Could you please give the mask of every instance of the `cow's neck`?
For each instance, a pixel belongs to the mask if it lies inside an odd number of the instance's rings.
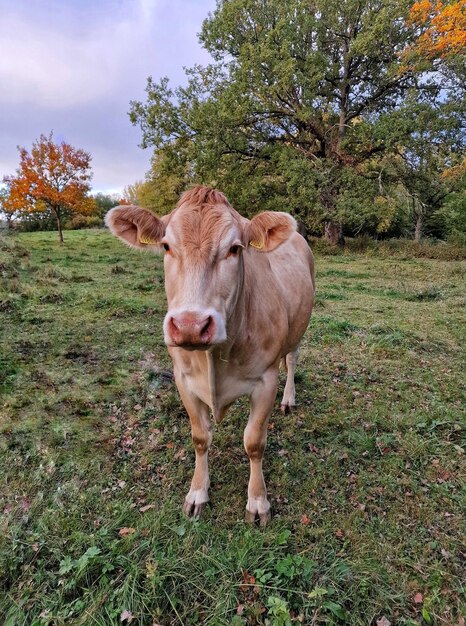
[[[229,362],[230,355],[243,330],[243,326],[246,309],[244,289],[244,264],[242,260],[239,272],[238,287],[236,297],[231,316],[227,319],[227,335],[230,340],[219,348],[211,350],[205,352],[207,360],[207,374],[212,415],[216,423],[220,422],[224,414],[225,407],[220,406],[219,399],[217,392],[216,375],[219,371],[224,369]]]

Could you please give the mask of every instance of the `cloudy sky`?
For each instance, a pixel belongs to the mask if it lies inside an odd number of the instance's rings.
[[[144,100],[145,79],[150,75],[157,79],[166,74],[174,86],[184,81],[183,66],[208,62],[208,56],[196,40],[203,20],[215,7],[215,0],[0,0],[0,175],[13,174],[18,165],[17,145],[29,148],[36,138],[53,130],[55,140],[63,140],[92,153],[94,191],[115,192],[143,177],[149,166],[150,151],[139,148],[140,134],[138,128],[132,126],[127,115],[130,100]]]

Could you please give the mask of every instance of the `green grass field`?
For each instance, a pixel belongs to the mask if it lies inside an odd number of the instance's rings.
[[[129,250],[103,230],[66,232],[63,248],[56,243],[56,233],[23,234],[0,240],[0,387],[2,395],[0,429],[0,622],[3,626],[74,625],[253,625],[332,624],[367,625],[464,624],[465,523],[464,462],[464,394],[465,262],[357,255],[316,256],[318,289],[316,308],[302,348],[297,378],[299,407],[290,417],[276,409],[272,415],[264,470],[275,517],[265,530],[243,523],[249,467],[242,443],[248,403],[239,400],[216,431],[210,457],[212,506],[201,521],[185,520],[180,509],[190,482],[194,459],[188,420],[170,377],[170,362],[161,335],[165,303],[161,259]]]

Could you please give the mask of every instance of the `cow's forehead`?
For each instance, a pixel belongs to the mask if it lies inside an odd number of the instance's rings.
[[[166,233],[168,239],[172,238],[186,252],[202,252],[209,254],[234,238],[240,236],[241,227],[239,217],[232,207],[222,204],[215,205],[193,206],[184,203],[174,211],[169,222]]]

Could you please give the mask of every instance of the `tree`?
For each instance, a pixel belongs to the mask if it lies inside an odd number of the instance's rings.
[[[181,141],[177,141],[154,153],[151,163],[151,167],[144,182],[139,185],[137,192],[137,204],[151,210],[160,215],[168,214],[177,202],[181,194],[189,184],[195,182],[189,163],[188,151]]]
[[[157,155],[182,142],[187,146],[186,161],[194,170],[196,179],[206,182],[223,180],[233,170],[252,173],[253,187],[259,198],[264,188],[255,177],[258,173],[281,193],[293,190],[298,207],[308,222],[323,222],[327,238],[334,242],[342,239],[342,223],[348,207],[348,183],[357,179],[358,198],[353,194],[352,204],[363,202],[374,207],[378,187],[359,181],[400,140],[399,131],[394,138],[390,121],[392,114],[406,102],[406,95],[415,93],[417,98],[437,93],[438,87],[418,69],[407,67],[401,53],[416,40],[416,26],[408,22],[409,0],[289,0],[219,0],[216,9],[204,22],[200,39],[215,61],[206,67],[196,66],[188,71],[188,85],[171,90],[166,78],[157,83],[148,78],[146,103],[131,102],[130,119],[142,129],[142,146],[153,146]]]
[[[11,197],[9,185],[5,185],[4,187],[0,189],[0,214],[4,215],[7,223],[7,227],[10,229],[12,225],[13,220],[17,212],[17,210],[14,204],[11,199]]]
[[[409,21],[419,27],[421,32],[411,51],[421,56],[432,60],[438,58],[446,58],[458,55],[464,55],[466,48],[466,6],[463,0],[458,0],[444,3],[440,0],[435,1],[429,0],[421,0],[414,3],[409,12]]]
[[[138,203],[138,195],[143,184],[143,181],[139,180],[132,184],[126,185],[123,191],[123,197],[128,204],[132,204],[137,205]]]
[[[90,190],[89,182],[92,176],[90,168],[91,155],[81,149],[76,149],[64,141],[59,144],[54,143],[52,132],[48,137],[43,135],[33,144],[31,154],[24,148],[19,148],[20,158],[20,164],[15,176],[8,176],[4,178],[4,183],[10,187],[10,201],[17,211],[34,212],[51,211],[56,220],[59,240],[63,244],[62,220],[65,213],[88,213],[94,209],[95,205],[87,195]]]
[[[93,197],[96,207],[96,213],[102,220],[107,212],[112,208],[119,204],[119,197],[116,195],[105,194],[101,192],[99,192],[95,194],[94,193]]]
[[[395,173],[394,178],[402,184],[410,200],[410,215],[414,223],[414,239],[419,241],[427,224],[435,214],[439,212],[446,200],[451,194],[464,188],[465,159],[464,154],[466,139],[463,129],[463,108],[446,101],[436,105],[424,104],[412,110],[412,120],[405,121],[412,129],[411,133],[397,149],[391,159],[391,166]]]

